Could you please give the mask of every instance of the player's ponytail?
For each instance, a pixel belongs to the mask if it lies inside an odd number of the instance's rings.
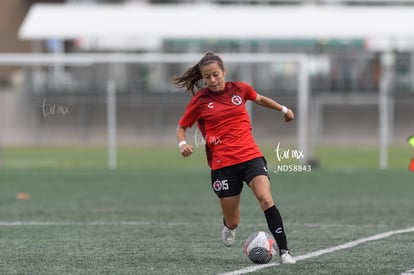
[[[185,88],[187,93],[195,94],[195,89],[201,89],[202,87],[202,77],[199,66],[198,64],[195,65],[187,69],[181,76],[177,76],[173,78],[172,82],[175,87],[181,88]]]
[[[207,52],[201,60],[195,65],[187,69],[182,75],[174,77],[172,80],[173,86],[180,88],[185,88],[187,93],[195,94],[196,90],[203,88],[203,85],[201,71],[201,67],[212,63],[216,63],[224,70],[223,62],[220,57],[216,55],[212,52]]]

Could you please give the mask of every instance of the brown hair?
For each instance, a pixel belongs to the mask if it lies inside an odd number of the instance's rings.
[[[198,63],[191,67],[186,70],[182,75],[173,77],[172,82],[175,87],[181,88],[185,88],[187,93],[195,94],[195,89],[201,89],[203,85],[201,81],[203,77],[202,78],[201,71],[201,67],[213,63],[217,63],[223,71],[224,69],[223,60],[212,52],[207,52],[204,56]]]

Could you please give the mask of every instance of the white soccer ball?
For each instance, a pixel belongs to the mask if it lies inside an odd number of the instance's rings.
[[[254,263],[259,264],[264,264],[269,263],[276,254],[278,249],[277,244],[273,236],[266,232],[262,231],[258,231],[251,234],[249,236],[246,240],[244,246],[244,252],[249,259]]]

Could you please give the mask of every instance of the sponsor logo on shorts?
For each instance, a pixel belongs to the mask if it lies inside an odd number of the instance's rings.
[[[217,180],[213,183],[213,189],[218,192],[219,191],[222,189],[222,185],[221,181]]]
[[[222,190],[229,190],[229,184],[227,179],[223,180],[221,180],[221,181],[217,179],[213,184],[213,189],[217,192],[221,191]]]

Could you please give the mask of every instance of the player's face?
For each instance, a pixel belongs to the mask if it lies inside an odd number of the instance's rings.
[[[225,86],[225,70],[224,70],[216,63],[212,63],[206,65],[201,68],[201,74],[209,89],[214,92],[220,92],[224,90]]]

